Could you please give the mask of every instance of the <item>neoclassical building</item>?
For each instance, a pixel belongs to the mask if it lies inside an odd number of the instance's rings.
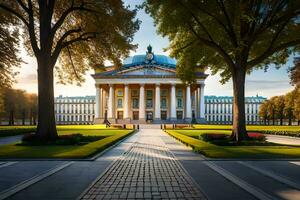
[[[162,55],[157,55],[152,52],[152,48],[149,44],[147,51],[144,55],[137,55],[127,58],[119,69],[105,68],[106,70],[96,73],[92,76],[95,80],[96,91],[95,108],[95,116],[94,123],[103,123],[105,119],[113,123],[164,123],[171,122],[178,123],[191,122],[192,118],[200,122],[205,122],[204,94],[205,82],[207,75],[201,72],[196,72],[196,83],[191,85],[183,83],[176,75],[176,61],[168,56]]]
[[[232,124],[233,122],[233,97],[231,96],[205,96],[205,116],[207,123],[212,124]],[[259,115],[259,108],[262,103],[267,99],[265,98],[260,96],[256,96],[254,97],[245,97],[245,115],[246,123],[249,124],[260,124],[261,122]]]

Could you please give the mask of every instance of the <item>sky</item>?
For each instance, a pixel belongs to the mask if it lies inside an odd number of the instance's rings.
[[[293,65],[291,57],[286,65],[277,70],[275,67],[271,67],[268,72],[264,72],[264,70],[257,70],[246,76],[246,81],[245,96],[254,96],[258,95],[260,96],[269,97],[277,95],[281,95],[293,89],[293,87],[289,83],[289,79],[287,71],[288,67]],[[130,56],[137,54],[145,54],[146,48],[150,43],[153,48],[153,53],[167,55],[169,54],[163,50],[168,46],[169,42],[167,38],[164,38],[156,32],[156,28],[151,17],[142,10],[139,10],[137,16],[142,22],[139,30],[135,35],[133,43],[138,44],[138,48],[130,53]],[[17,82],[14,87],[16,88],[25,90],[31,93],[37,93],[37,66],[35,58],[28,56],[23,47],[21,54],[25,62],[19,70],[19,74],[17,77]],[[64,96],[76,96],[95,95],[95,83],[93,79],[90,75],[94,71],[87,71],[85,78],[86,80],[81,87],[74,85],[63,85],[55,83],[54,88],[55,92],[55,96],[63,95]],[[232,82],[230,81],[223,85],[219,83],[220,77],[217,73],[215,76],[209,75],[205,82],[205,95],[228,96],[232,96]],[[124,0],[125,4],[130,5],[132,9],[137,4],[141,3],[143,0]],[[205,73],[210,74],[209,70]]]

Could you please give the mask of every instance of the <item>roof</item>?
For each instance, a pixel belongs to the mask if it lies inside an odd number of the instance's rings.
[[[162,66],[167,66],[172,68],[176,68],[176,60],[170,57],[163,55],[159,55],[153,54],[153,58],[151,64],[154,64]],[[144,55],[136,55],[126,58],[123,63],[124,65],[122,66],[126,67],[135,66],[139,65],[148,64],[146,54]]]

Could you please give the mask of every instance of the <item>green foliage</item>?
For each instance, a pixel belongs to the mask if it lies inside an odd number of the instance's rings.
[[[207,157],[214,158],[241,158],[246,159],[253,158],[257,159],[276,158],[300,158],[300,147],[287,146],[277,145],[279,146],[270,145],[256,146],[250,143],[244,142],[245,146],[220,146],[216,145],[197,139],[182,134],[182,131],[189,131],[187,130],[175,130],[177,131],[169,130],[165,131],[170,135],[188,146],[192,147],[194,151],[198,152]]]
[[[114,144],[124,138],[133,133],[133,130],[99,130],[91,129],[89,132],[87,128],[84,133],[81,131],[79,132],[85,136],[97,136],[101,137],[105,136],[104,139],[98,140],[85,145],[54,145],[32,146],[24,146],[13,144],[5,145],[0,147],[0,158],[86,158],[96,154],[100,152]],[[73,134],[75,131],[69,131],[69,134]]]
[[[29,119],[31,125],[35,124],[35,123],[37,116],[37,95],[35,94],[26,93],[25,91],[21,90],[6,88],[1,91],[2,92],[2,96],[0,96],[0,101],[4,102],[3,103],[3,109],[1,113],[0,111],[0,118],[6,120],[4,121],[8,121],[9,125],[14,125],[14,121],[17,119],[21,119],[23,123],[27,119]]]

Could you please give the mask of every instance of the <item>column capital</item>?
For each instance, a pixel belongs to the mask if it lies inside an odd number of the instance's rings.
[[[158,83],[155,83],[156,86],[160,86],[162,84]]]
[[[173,86],[176,86],[176,83],[172,83],[169,85]]]
[[[114,87],[114,84],[109,84],[108,83],[109,87]]]
[[[145,84],[143,83],[138,84],[141,86],[145,86]]]
[[[129,86],[129,83],[124,83],[124,86]]]

